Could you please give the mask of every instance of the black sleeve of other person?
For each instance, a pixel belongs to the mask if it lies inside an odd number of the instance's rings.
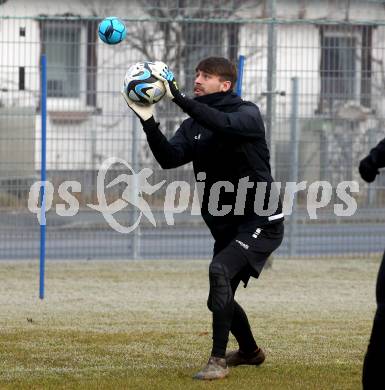
[[[191,161],[193,156],[191,143],[185,133],[187,129],[186,121],[184,121],[173,137],[169,140],[163,135],[159,128],[159,123],[156,122],[152,116],[149,120],[142,122],[143,128],[146,135],[149,146],[155,158],[163,169],[175,168],[185,164]]]
[[[373,163],[376,168],[381,168],[385,167],[385,137],[383,140],[379,142],[377,146],[372,149],[371,148],[370,154]]]

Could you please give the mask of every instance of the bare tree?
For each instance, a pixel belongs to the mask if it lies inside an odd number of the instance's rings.
[[[191,2],[184,0],[167,2],[167,7],[162,6],[165,1],[157,0],[138,0],[144,13],[150,17],[150,21],[145,23],[137,23],[135,29],[131,31],[126,44],[130,49],[135,49],[148,59],[160,60],[166,63],[173,71],[181,87],[188,93],[192,93],[193,79],[198,61],[205,57],[212,55],[225,56],[235,61],[238,53],[240,23],[231,23],[237,12],[251,1],[214,0],[207,4],[207,8],[201,8],[198,2],[196,7],[191,6]],[[163,121],[168,136],[172,134],[180,121],[180,113],[165,100],[157,104],[158,117]]]
[[[236,62],[238,54],[240,24],[236,20],[237,14],[249,6],[254,8],[264,1],[238,0],[213,0],[207,3],[206,8],[202,8],[200,2],[193,2],[186,0],[171,1],[153,0],[137,0],[142,16],[138,20],[127,23],[127,39],[115,48],[121,53],[125,51],[125,62],[129,59],[134,61],[140,60],[159,60],[165,62],[173,71],[178,82],[183,90],[188,93],[192,93],[193,79],[197,62],[203,58],[212,55],[225,56]],[[163,99],[156,105],[157,117],[161,122],[167,136],[172,135],[179,124],[183,114],[167,100]],[[81,4],[88,9],[91,15],[95,17],[112,14],[111,5],[97,0],[80,0]],[[127,4],[116,4],[125,7],[121,12],[129,13],[130,9]],[[98,26],[94,23],[92,27],[96,31]]]

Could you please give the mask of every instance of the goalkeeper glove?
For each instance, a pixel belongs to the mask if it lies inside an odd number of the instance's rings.
[[[166,95],[172,100],[176,102],[180,101],[180,99],[184,99],[185,95],[180,92],[179,88],[174,76],[173,72],[169,69],[167,65],[159,61],[157,61],[150,66],[154,77],[163,82],[166,89]]]
[[[141,105],[133,101],[128,97],[126,89],[123,86],[121,93],[128,106],[142,122],[146,121],[153,117],[154,113],[154,106],[153,104],[147,105]]]

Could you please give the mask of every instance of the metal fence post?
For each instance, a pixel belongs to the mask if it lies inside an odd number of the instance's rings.
[[[290,176],[290,181],[297,183],[298,181],[299,152],[299,125],[298,125],[299,83],[298,77],[294,77],[291,79],[292,83],[292,102],[290,123],[291,131],[291,138],[290,149],[291,153]],[[293,206],[292,213],[289,220],[289,239],[288,243],[289,247],[289,255],[294,256],[297,252],[297,223],[296,219],[297,205],[297,194],[293,193]]]
[[[41,57],[41,184],[42,182],[41,191],[41,210],[40,233],[40,261],[39,265],[40,269],[39,290],[39,298],[44,300],[45,290],[45,271],[46,249],[46,146],[47,136],[46,138],[47,128],[47,58],[44,53]]]
[[[277,43],[275,19],[276,15],[276,0],[269,0],[268,5],[268,9],[269,17],[272,19],[268,26],[267,69],[267,84],[266,119],[267,141],[268,147],[270,151],[271,165],[271,170],[274,178],[275,172],[275,149],[273,139],[273,132],[275,121],[276,109],[275,111],[276,93],[276,67]]]
[[[376,196],[377,190],[376,185],[373,183],[369,185],[367,185],[367,206],[370,207],[370,206],[375,207],[377,206],[377,201]],[[376,143],[376,129],[371,127],[368,131],[369,135],[369,148],[373,147]]]
[[[135,173],[138,173],[139,169],[138,142],[138,120],[135,114],[132,117],[132,159],[131,157],[132,164],[132,168]],[[140,258],[140,224],[138,227],[131,232],[132,256],[133,259],[137,259]],[[139,190],[138,175],[134,175],[132,183],[133,183],[132,189],[134,199],[137,195],[138,197]],[[139,216],[139,211],[135,206],[132,211],[132,225],[136,222]]]

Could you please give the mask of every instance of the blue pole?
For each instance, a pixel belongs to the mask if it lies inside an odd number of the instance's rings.
[[[246,56],[240,55],[238,61],[238,76],[236,92],[238,96],[241,96],[242,94],[242,89],[243,73],[245,57]]]
[[[41,180],[42,184],[41,189],[41,209],[40,232],[40,274],[39,297],[40,299],[44,299],[45,264],[46,224],[45,214],[46,196],[45,188],[46,176],[46,125],[47,109],[46,105],[47,95],[47,69],[46,56],[43,54],[41,58]]]

